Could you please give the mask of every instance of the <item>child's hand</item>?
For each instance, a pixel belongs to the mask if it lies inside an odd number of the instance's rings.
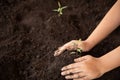
[[[54,56],[57,56],[64,52],[66,50],[77,50],[75,49],[79,48],[84,52],[89,50],[90,48],[89,47],[89,43],[88,45],[87,41],[81,41],[77,40],[73,40],[69,42],[60,47],[55,51]]]
[[[98,58],[96,58],[88,55],[80,58],[75,59],[75,63],[69,65],[62,68],[62,72],[61,75],[65,76],[66,79],[81,80],[90,80],[95,79],[103,75],[104,73],[102,72],[104,72],[102,68],[104,68],[104,66],[102,64],[100,59]]]

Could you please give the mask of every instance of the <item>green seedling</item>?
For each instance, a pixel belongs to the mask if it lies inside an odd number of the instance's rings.
[[[63,14],[63,10],[66,8],[68,7],[66,6],[64,6],[62,7],[59,1],[58,3],[58,9],[54,9],[53,11],[58,12],[59,17],[60,16]]]
[[[78,55],[81,55],[82,51],[83,50],[79,48],[75,51],[77,51]]]
[[[78,54],[81,55],[82,51],[82,49],[81,48],[77,48],[76,51],[76,52],[71,52],[70,54],[75,54],[77,51]],[[83,40],[79,39],[80,42]]]
[[[76,51],[79,53],[82,53],[82,49],[80,48],[79,47]],[[83,40],[79,39],[80,42]]]

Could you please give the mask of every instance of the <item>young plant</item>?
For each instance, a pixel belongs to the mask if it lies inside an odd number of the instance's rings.
[[[58,9],[54,9],[53,11],[58,12],[58,14],[60,17],[63,13],[63,11],[66,7],[67,9],[67,6],[63,6],[63,8],[58,0]]]
[[[82,49],[81,48],[77,48],[77,50],[76,50],[78,53],[82,53]],[[80,42],[83,40],[79,39]]]
[[[75,54],[77,51],[78,55],[81,55],[82,51],[82,49],[81,48],[77,48],[75,52],[71,52],[70,54]],[[79,39],[80,42],[83,40]],[[75,42],[74,44],[76,45]]]

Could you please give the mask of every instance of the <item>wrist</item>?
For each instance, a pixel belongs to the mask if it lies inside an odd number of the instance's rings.
[[[120,61],[119,63],[120,57],[120,53],[119,55],[120,49],[120,47],[117,47],[117,48],[111,51],[104,55],[99,58],[100,61],[102,65],[102,72],[104,72],[104,73],[116,68],[120,66]]]
[[[112,70],[110,66],[107,66],[111,63],[106,63],[105,59],[103,57],[99,57],[101,58],[98,58],[100,62],[100,67],[99,65],[101,73],[103,74],[111,70]]]
[[[95,42],[88,39],[85,40],[85,41],[88,45],[89,46],[89,50],[90,50],[97,44]]]
[[[92,48],[92,43],[87,40],[82,41],[82,45],[81,43],[82,47],[82,50],[85,52],[90,51]]]

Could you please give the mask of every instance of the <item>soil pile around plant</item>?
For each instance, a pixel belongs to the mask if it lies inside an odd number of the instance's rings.
[[[111,0],[107,1],[103,0],[62,0],[60,1],[63,6],[68,6],[68,8],[64,10],[63,11],[63,15],[58,17],[57,13],[52,11],[52,10],[57,8],[58,7],[57,2],[57,0],[1,0],[0,3],[0,80],[66,80],[59,74],[61,73],[60,69],[64,66],[73,62],[73,59],[79,57],[79,55],[77,54],[72,55],[67,51],[58,57],[53,56],[54,52],[58,47],[71,40],[82,38],[82,39],[86,39],[98,24],[106,13],[115,2],[115,1]],[[85,55],[89,54],[96,57],[99,57],[103,55],[113,49],[120,45],[120,29],[118,28],[104,40],[94,48],[90,51],[81,55]],[[120,75],[120,68],[117,68],[107,73],[103,76],[100,78],[95,80],[120,80],[119,73]]]

